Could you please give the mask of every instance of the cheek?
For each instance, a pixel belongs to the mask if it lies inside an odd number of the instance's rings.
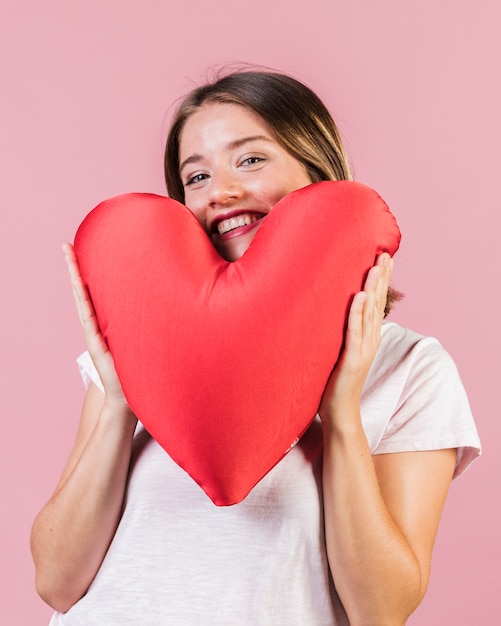
[[[291,191],[295,189],[285,180],[280,180],[280,176],[277,176],[277,180],[267,181],[266,183],[256,187],[253,194],[259,201],[271,208],[280,200]]]
[[[205,223],[205,212],[201,206],[190,198],[189,194],[185,194],[185,200],[184,204],[201,224],[204,225]]]
[[[287,194],[311,184],[311,181],[305,169],[297,163],[295,162],[282,172],[282,176],[278,176],[278,179],[270,190],[274,196],[275,204]]]
[[[273,206],[280,201],[283,197],[305,185],[297,184],[295,180],[283,180],[280,185],[276,185],[272,190],[270,188],[268,197],[270,202]]]

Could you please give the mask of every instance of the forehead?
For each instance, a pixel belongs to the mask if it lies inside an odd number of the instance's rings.
[[[205,145],[213,148],[216,144],[225,145],[245,137],[261,135],[270,139],[275,139],[274,132],[260,116],[252,110],[242,105],[230,103],[205,103],[194,112],[186,121],[180,134],[179,149],[181,158],[185,152],[201,149]]]

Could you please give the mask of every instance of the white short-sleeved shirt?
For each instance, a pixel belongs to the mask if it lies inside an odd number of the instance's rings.
[[[50,626],[135,625],[150,626],[345,626],[349,624],[330,577],[325,550],[321,483],[322,435],[320,422],[317,417],[297,445],[260,481],[241,504],[217,508],[197,485],[140,426],[136,432],[124,514],[104,561],[86,595],[65,614],[55,613]],[[480,444],[466,395],[453,361],[435,339],[423,337],[388,321],[383,324],[381,346],[367,379],[362,398],[362,420],[372,453],[458,448],[455,476],[459,475],[480,453]],[[87,353],[78,359],[85,381],[101,383]]]

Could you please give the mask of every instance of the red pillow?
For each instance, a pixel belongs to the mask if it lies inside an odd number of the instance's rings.
[[[338,181],[316,183],[287,195],[271,210],[245,254],[236,262],[223,261],[191,212],[177,201],[149,194],[127,194],[102,202],[83,220],[74,242],[83,278],[89,289],[103,335],[109,344],[128,403],[149,432],[178,464],[188,472],[218,506],[240,502],[256,483],[282,458],[309,426],[317,411],[325,384],[340,352],[346,316],[353,295],[362,288],[367,272],[380,252],[396,253],[400,239],[398,227],[386,204],[376,192],[357,182]]]

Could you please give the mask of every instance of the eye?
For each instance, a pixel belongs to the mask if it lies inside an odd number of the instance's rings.
[[[208,174],[200,173],[198,174],[192,175],[192,176],[188,178],[184,184],[184,187],[192,186],[197,184],[201,182],[209,177]]]
[[[254,156],[251,156],[244,158],[240,163],[241,166],[253,166],[265,161],[265,157]]]

